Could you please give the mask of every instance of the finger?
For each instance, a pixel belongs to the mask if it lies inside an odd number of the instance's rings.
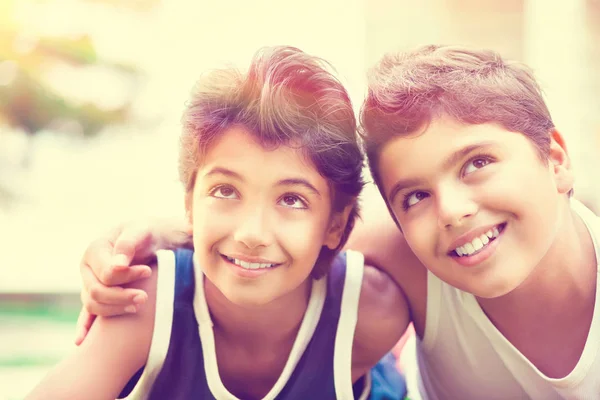
[[[133,304],[140,304],[146,301],[147,296],[145,292],[141,290],[130,288],[124,288],[120,286],[106,286],[98,281],[89,285],[86,290],[86,296],[83,300],[85,305],[87,301],[97,303],[100,305],[119,305],[124,307]],[[83,279],[90,281],[96,279],[95,277],[87,277]],[[86,273],[91,274],[89,268]]]
[[[81,296],[82,303],[86,304],[85,303],[85,299],[84,295],[89,293],[91,287],[96,286],[102,284],[99,280],[91,266],[85,264],[81,264],[80,273],[83,285]]]
[[[104,238],[101,238],[94,241],[89,245],[84,254],[80,267],[82,276],[84,275],[84,271],[86,268],[93,271],[93,276],[102,277],[108,274],[112,265],[113,245],[109,236]],[[92,282],[86,282],[84,277],[84,284],[88,284]]]
[[[101,283],[109,286],[113,286],[117,285],[122,286],[136,281],[141,279],[148,278],[152,273],[151,267],[147,265],[134,265],[124,269],[112,268],[106,271],[107,273],[100,279]]]
[[[135,265],[130,267],[118,268],[112,266],[112,258],[104,257],[104,261],[99,261],[103,256],[98,254],[96,257],[97,262],[90,264],[82,263],[80,271],[84,287],[88,292],[91,286],[94,286],[100,283],[106,286],[122,285],[133,282],[137,280],[149,277],[151,274],[151,268],[146,265]]]
[[[88,311],[103,317],[109,317],[118,316],[131,313],[136,313],[140,309],[141,305],[130,305],[125,307],[120,305],[103,305],[96,303],[90,305],[90,308],[87,309]]]
[[[96,317],[96,316],[91,314],[83,307],[79,314],[76,326],[75,344],[78,346],[83,342]]]
[[[138,311],[142,304],[137,304],[129,303],[122,305],[115,305],[99,303],[90,299],[88,296],[84,301],[84,308],[89,314],[106,317],[109,317],[121,315],[129,313],[134,313]],[[144,297],[147,298],[147,294],[146,296],[144,292]],[[82,297],[87,295],[83,294],[82,293]]]
[[[97,303],[101,306],[110,306],[115,305],[123,307],[136,304],[143,304],[147,299],[147,295],[144,291],[137,289],[124,289],[118,286],[107,287],[102,285],[92,286],[89,295],[92,302]],[[104,316],[104,314],[98,314]]]
[[[152,235],[150,228],[148,226],[139,224],[125,227],[115,242],[113,253],[112,265],[115,267],[122,268],[131,264],[133,259],[143,260],[153,253],[153,249],[151,245]]]
[[[110,267],[105,267],[98,273],[88,266],[81,269],[82,278],[84,282],[84,286],[89,290],[89,287],[98,283],[99,283],[105,286],[120,286],[134,282],[140,279],[148,278],[152,273],[151,267],[147,265],[132,265],[134,266],[124,268]]]

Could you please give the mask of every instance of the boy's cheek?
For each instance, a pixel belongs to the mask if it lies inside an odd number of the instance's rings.
[[[426,229],[424,225],[419,226],[418,224],[405,224],[403,227],[403,234],[409,246],[418,258],[422,260],[431,257],[433,250],[433,244],[436,236],[434,232],[430,232],[430,230]]]
[[[216,218],[215,216],[204,218],[198,215],[195,215],[194,221],[191,227],[194,243],[203,246],[209,245],[210,246],[228,236],[231,235],[231,230],[229,227],[228,217],[222,218]]]
[[[311,255],[316,252],[317,256],[323,244],[325,235],[324,228],[318,227],[313,224],[306,222],[289,222],[281,221],[273,234],[281,246],[289,253],[294,253],[293,256],[300,255]]]

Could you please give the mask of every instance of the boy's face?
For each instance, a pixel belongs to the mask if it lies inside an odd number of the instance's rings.
[[[301,286],[308,279],[323,245],[335,248],[339,242],[339,233],[331,228],[331,206],[330,191],[327,182],[297,149],[282,146],[274,150],[265,150],[244,127],[234,126],[225,131],[219,139],[211,145],[198,171],[193,192],[189,197],[188,210],[197,260],[209,280],[232,302],[242,305],[261,305],[288,294]]]
[[[561,219],[561,207],[573,182],[562,140],[558,133],[554,133],[548,163],[543,163],[533,144],[525,135],[508,131],[495,124],[465,125],[445,117],[433,121],[423,133],[393,140],[384,147],[378,166],[384,192],[410,246],[424,265],[439,278],[460,289],[482,297],[498,297],[511,291],[521,284],[542,260],[554,242]]]

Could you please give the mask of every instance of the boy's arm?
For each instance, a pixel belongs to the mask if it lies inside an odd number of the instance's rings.
[[[345,248],[359,251],[365,256],[365,263],[386,272],[400,287],[405,292],[409,291],[416,274],[421,274],[426,271],[409,247],[402,233],[392,218],[384,201],[374,187],[369,186],[365,188],[361,217],[356,223]]]
[[[150,347],[154,322],[156,283],[156,273],[149,279],[137,282],[130,286],[146,291],[148,295],[148,303],[136,314],[129,314],[116,317],[99,317],[90,330],[84,343],[50,372],[28,396],[26,400],[49,399],[115,399],[120,393],[129,380],[146,362]]]
[[[352,378],[353,382],[370,370],[383,356],[391,350],[405,332],[410,322],[409,307],[402,291],[386,273],[374,267],[365,265],[363,280],[359,301],[357,324],[355,330],[352,354]]]

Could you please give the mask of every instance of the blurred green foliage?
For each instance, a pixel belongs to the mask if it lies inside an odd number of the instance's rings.
[[[33,134],[57,122],[76,121],[81,127],[84,135],[92,135],[109,124],[127,121],[130,104],[125,104],[115,109],[103,109],[90,102],[82,104],[58,92],[44,80],[44,73],[50,65],[60,63],[76,68],[93,65],[108,68],[116,73],[126,74],[133,79],[137,74],[136,67],[109,62],[101,58],[95,50],[92,39],[85,33],[78,37],[48,37],[36,35],[26,31],[14,18],[17,0],[1,0],[0,5],[0,126],[4,124],[24,131],[29,134]],[[133,3],[147,3],[138,1]]]

